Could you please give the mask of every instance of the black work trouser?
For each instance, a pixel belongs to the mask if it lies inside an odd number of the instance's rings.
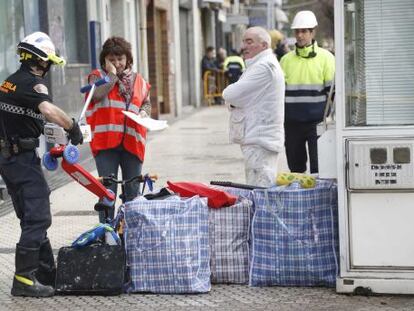
[[[306,144],[308,145],[310,168],[310,173],[318,173],[318,163],[317,140],[318,139],[316,127],[318,122],[306,123],[290,121],[285,121],[285,146],[288,165],[291,172],[304,173],[307,169],[307,164],[308,156],[306,148]]]
[[[47,230],[51,224],[51,217],[49,197],[50,191],[42,171],[40,163],[40,159],[35,150],[14,155],[7,159],[0,154],[0,173],[6,185],[12,200],[17,217],[20,219],[21,235],[18,244],[25,247],[34,248],[39,248],[47,236]]]

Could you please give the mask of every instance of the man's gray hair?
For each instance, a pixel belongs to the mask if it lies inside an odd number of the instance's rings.
[[[255,35],[256,33],[258,37],[260,41],[261,42],[266,42],[269,48],[271,47],[271,38],[267,30],[262,27],[258,26],[254,26],[254,27],[247,28],[249,29],[247,30],[254,31]]]

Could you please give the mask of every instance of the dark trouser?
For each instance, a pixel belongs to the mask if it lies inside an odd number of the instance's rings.
[[[34,150],[21,153],[6,159],[0,154],[0,173],[6,185],[12,200],[16,214],[20,220],[21,234],[20,239],[18,244],[24,247],[33,248],[39,248],[43,242],[47,237],[47,230],[51,224],[51,216],[49,198],[50,191],[47,183],[44,177],[40,164],[40,159]]]
[[[308,156],[307,157],[306,142],[308,146],[310,167],[310,173],[318,173],[318,167],[317,139],[318,139],[316,127],[317,127],[317,123],[303,123],[301,122],[285,121],[285,146],[288,165],[291,172],[303,173],[306,172],[307,166],[306,167]]]
[[[118,148],[99,151],[95,158],[96,165],[99,176],[104,177],[113,175],[118,179],[118,170],[121,166],[122,179],[125,180],[141,174],[142,162],[135,156],[128,152],[122,147],[118,147]],[[125,185],[124,201],[130,201],[137,197],[140,188],[138,182],[133,182]],[[100,211],[99,216],[100,222],[105,223],[104,212]],[[116,195],[117,191],[117,184],[113,184],[109,187]],[[114,209],[111,209],[108,217],[113,220],[114,217]]]

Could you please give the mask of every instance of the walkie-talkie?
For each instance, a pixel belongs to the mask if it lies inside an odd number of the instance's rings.
[[[10,144],[7,140],[1,139],[0,140],[0,151],[2,155],[5,159],[9,159],[11,156],[10,148]]]

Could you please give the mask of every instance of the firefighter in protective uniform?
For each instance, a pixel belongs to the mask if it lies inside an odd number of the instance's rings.
[[[24,38],[17,46],[17,52],[20,57],[21,67],[1,84],[0,89],[0,173],[5,183],[12,200],[16,214],[20,221],[21,233],[20,239],[16,245],[15,260],[15,273],[11,293],[14,296],[46,297],[54,295],[56,269],[51,245],[47,235],[47,230],[51,224],[51,217],[49,197],[50,191],[40,165],[40,159],[36,150],[39,144],[39,137],[42,132],[45,120],[58,124],[65,129],[72,144],[77,145],[84,141],[78,124],[59,108],[52,103],[44,78],[52,65],[64,65],[65,61],[57,55],[54,45],[47,34],[40,32],[35,32]]]

